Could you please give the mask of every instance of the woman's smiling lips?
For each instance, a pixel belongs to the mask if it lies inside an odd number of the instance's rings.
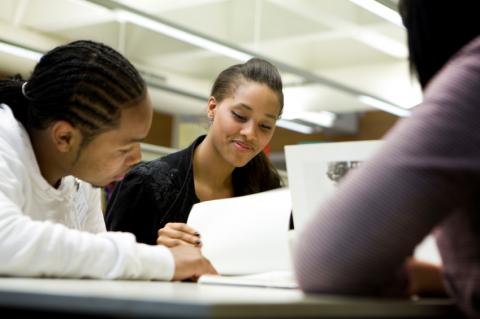
[[[251,144],[247,143],[237,140],[233,140],[233,144],[234,144],[237,150],[242,151],[253,151],[254,149],[254,148]]]

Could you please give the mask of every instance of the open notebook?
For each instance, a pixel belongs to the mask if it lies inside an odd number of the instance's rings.
[[[297,287],[291,271],[291,263],[288,231],[291,209],[291,198],[288,187],[275,190],[239,197],[202,202],[194,205],[189,215],[188,224],[201,233],[203,245],[202,252],[210,260],[221,276],[201,276],[198,283],[240,285],[289,288]]]
[[[377,140],[367,141],[339,142],[292,145],[285,146],[285,154],[289,187],[291,192],[292,200],[293,218],[296,232],[303,227],[325,199],[332,195],[341,179],[345,177],[348,172],[358,167],[372,155],[381,145],[383,141]]]
[[[362,162],[367,161],[381,146],[384,141],[378,140],[362,141],[322,143],[285,146],[285,151],[289,185],[292,197],[292,204],[293,216],[296,232],[304,226],[316,211],[322,202],[328,197],[332,195],[340,181],[351,171],[362,165]],[[414,256],[418,259],[435,264],[441,264],[441,259],[436,245],[431,235],[416,247]]]

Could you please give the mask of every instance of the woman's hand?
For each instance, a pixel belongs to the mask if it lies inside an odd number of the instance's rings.
[[[175,247],[179,245],[186,244],[200,248],[202,244],[200,238],[200,234],[195,230],[184,223],[167,223],[164,228],[161,228],[157,233],[157,244],[166,246],[170,248]]]
[[[427,296],[446,296],[446,290],[443,284],[441,270],[441,266],[421,261],[414,258],[409,258],[406,262],[406,266],[409,277],[409,283],[408,292],[410,295]]]

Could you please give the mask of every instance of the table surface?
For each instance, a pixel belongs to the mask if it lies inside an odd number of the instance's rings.
[[[408,317],[427,318],[448,317],[457,312],[449,299],[425,299],[415,300],[396,299],[354,298],[325,295],[307,295],[296,289],[283,289],[211,285],[181,282],[127,281],[50,279],[14,278],[0,278],[0,310],[8,308],[81,314],[95,316],[114,316],[120,318],[167,318],[178,317],[201,318],[230,318],[234,317],[271,318],[303,317],[308,318],[358,318],[362,317],[391,318],[404,318]]]

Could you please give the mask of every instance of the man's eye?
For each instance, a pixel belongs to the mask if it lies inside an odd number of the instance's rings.
[[[266,130],[270,130],[273,128],[269,125],[262,124],[261,126],[260,124],[261,129]]]
[[[127,149],[125,149],[119,150],[119,153],[124,154],[128,154],[126,153],[130,152],[131,148]]]

